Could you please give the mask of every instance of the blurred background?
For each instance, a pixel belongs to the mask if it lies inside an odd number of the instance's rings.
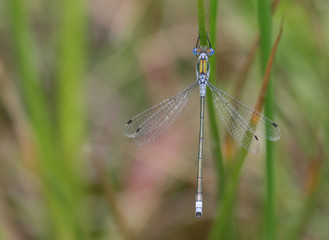
[[[197,91],[193,93],[186,108],[176,123],[156,141],[143,146],[137,146],[123,136],[123,127],[128,120],[145,109],[173,95],[195,80],[195,64],[197,60],[192,53],[198,34],[197,1],[103,0],[84,1],[8,0],[0,3],[0,239],[206,239],[221,207],[217,200],[218,187],[214,159],[212,155],[209,123],[206,115],[205,157],[203,162],[204,214],[200,220],[194,217],[194,202],[196,187],[196,169],[199,123],[199,99]],[[282,137],[274,144],[275,218],[275,234],[277,239],[329,240],[329,209],[328,196],[329,165],[328,158],[329,130],[328,103],[329,81],[329,2],[325,0],[276,0],[276,10],[273,14],[273,43],[279,31],[281,20],[285,14],[284,28],[272,69],[274,82],[275,114],[274,121],[280,126]],[[252,107],[256,103],[262,81],[257,40],[258,36],[257,1],[239,0],[218,2],[216,65],[216,85]],[[224,239],[262,239],[264,212],[265,185],[264,142],[260,154],[248,154],[242,169],[232,215],[227,221],[231,222]],[[229,170],[233,155],[239,147],[227,144],[224,128],[219,122],[224,162]],[[209,16],[209,2],[206,1],[206,16]]]

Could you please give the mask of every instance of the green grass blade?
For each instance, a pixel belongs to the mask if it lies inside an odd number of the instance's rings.
[[[212,148],[212,154],[215,160],[217,168],[218,189],[218,195],[217,199],[218,203],[218,208],[221,209],[221,200],[224,194],[225,188],[225,175],[224,166],[220,144],[219,129],[217,124],[215,112],[212,100],[212,95],[209,89],[207,89],[207,95],[208,99],[207,103],[209,116],[209,120],[211,132]],[[213,48],[214,48],[216,52],[216,25],[218,0],[211,0],[210,5],[210,13],[209,34],[209,38]],[[205,21],[204,1],[198,1],[199,19],[199,25],[200,41],[206,41],[201,45],[207,45],[205,36],[206,32]],[[214,83],[216,78],[216,55],[210,58],[210,66],[211,72],[209,81]],[[213,224],[211,232],[215,232],[218,228],[217,223]],[[209,234],[209,239],[213,239],[213,234]]]
[[[43,191],[47,201],[48,206],[43,209],[49,212],[43,214],[50,218],[51,226],[45,226],[50,236],[44,238],[73,239],[83,239],[77,223],[80,218],[74,214],[77,204],[71,194],[77,189],[77,185],[73,185],[67,176],[69,163],[63,160],[55,132],[55,124],[50,117],[49,108],[42,86],[42,82],[39,78],[35,55],[35,47],[31,35],[29,16],[27,9],[27,2],[19,0],[8,1],[8,13],[11,21],[11,25],[13,44],[16,55],[16,59],[18,67],[19,82],[22,86],[22,94],[27,107],[27,111],[31,122],[34,136],[36,140],[38,156],[39,156],[38,163],[40,166],[39,172],[41,180],[43,184]],[[70,9],[79,9],[79,4],[75,4]],[[75,16],[73,11],[66,13],[74,18]],[[70,37],[75,34],[75,29],[71,29]],[[76,102],[71,102],[68,104],[76,104]],[[77,25],[77,30],[81,27]],[[72,57],[72,61],[76,60]],[[76,152],[78,150],[72,149]]]
[[[37,136],[42,141],[48,139],[47,134],[52,134],[51,125],[51,120],[50,122],[44,94],[40,85],[40,80],[37,73],[36,60],[34,57],[34,45],[31,38],[28,17],[26,9],[25,1],[19,0],[14,0],[12,1],[8,1],[9,16],[11,20],[11,26],[12,36],[18,68],[19,80],[22,85],[22,93],[28,109],[28,113]]]
[[[224,194],[225,188],[225,175],[224,164],[221,149],[219,131],[212,99],[212,95],[208,87],[207,91],[207,95],[208,99],[207,103],[209,116],[211,134],[212,146],[212,154],[214,158],[216,165],[217,169],[218,191],[218,207],[220,207],[220,200]],[[218,0],[210,0],[210,10],[209,33],[209,38],[213,48],[216,49],[216,46],[217,12]],[[210,67],[211,71],[209,81],[216,85],[215,83],[216,79],[216,50],[215,51],[215,55],[210,58]]]
[[[64,1],[64,0],[60,2],[60,8],[62,16],[60,26],[59,38],[60,46],[60,50],[58,72],[58,103],[57,107],[58,113],[58,118],[60,150],[63,162],[66,163],[66,170],[63,174],[70,187],[66,189],[68,194],[68,203],[72,209],[69,213],[72,220],[73,227],[75,228],[75,236],[80,238],[85,234],[80,220],[81,210],[75,207],[81,200],[83,189],[81,168],[83,170],[82,151],[82,145],[84,141],[85,131],[86,127],[85,122],[84,108],[85,104],[84,69],[86,45],[86,37],[85,2],[81,0]]]
[[[231,215],[232,217],[233,208],[235,204],[235,199],[238,186],[240,177],[241,170],[246,156],[248,152],[242,148],[240,148],[233,166],[230,173],[231,175],[227,184],[226,188],[225,193],[221,201],[221,205],[218,213],[219,217],[214,221],[212,228],[208,237],[207,240],[225,239],[228,233],[227,230],[230,225]]]
[[[266,141],[266,186],[265,209],[265,215],[263,231],[263,238],[267,240],[271,240],[275,239],[275,229],[274,202],[275,204],[274,195],[274,175],[273,156],[274,152],[273,147],[273,143],[270,141]],[[271,50],[272,25],[271,18],[271,2],[268,0],[257,0],[258,12],[258,21],[260,33],[260,58],[262,73],[264,74]],[[273,83],[272,79],[270,79],[266,93],[265,108],[264,113],[268,118],[273,119]]]
[[[212,100],[212,95],[209,89],[207,89],[207,97],[208,99],[207,103],[209,116],[209,120],[211,132],[212,148],[212,154],[215,160],[217,168],[218,180],[218,200],[219,202],[224,192],[225,186],[225,180],[224,167],[220,144],[219,129],[217,124],[215,112]],[[216,49],[216,26],[217,12],[218,0],[211,0],[210,5],[210,9],[209,38],[213,48]],[[198,3],[199,28],[200,38],[200,44],[205,46],[207,45],[206,32],[205,12],[204,7],[204,1],[199,0]],[[214,83],[216,78],[216,54],[210,58],[210,66],[211,72],[209,81]],[[220,207],[220,203],[217,205]]]
[[[37,145],[37,149],[40,159],[38,159],[40,163],[40,176],[46,178],[52,182],[56,182],[56,178],[55,176],[58,168],[55,157],[56,155],[55,144],[54,140],[55,138],[46,104],[46,99],[43,93],[38,76],[34,55],[35,46],[34,46],[30,32],[29,19],[27,9],[26,2],[21,0],[15,0],[11,1],[8,1],[8,11],[11,22],[12,37],[18,68],[19,81],[22,86],[23,97],[27,107],[27,110],[32,126]],[[43,189],[49,205],[48,211],[49,210],[51,218],[52,228],[56,229],[57,236],[62,236],[67,234],[59,234],[66,232],[66,228],[64,224],[62,224],[58,217],[58,199],[53,187],[48,184],[48,181],[46,181]]]
[[[84,77],[85,41],[85,28],[84,1],[76,0],[70,1],[61,1],[62,16],[60,38],[60,46],[58,86],[58,109],[61,146],[66,159],[77,160],[79,157],[84,134],[85,125],[84,108]]]
[[[207,37],[206,24],[205,13],[204,0],[198,0],[198,17],[200,41],[200,45],[203,46],[207,46]]]

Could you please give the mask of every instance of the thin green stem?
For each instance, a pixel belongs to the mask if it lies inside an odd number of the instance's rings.
[[[246,156],[247,155],[247,151],[241,148],[240,148],[230,174],[231,174],[230,179],[227,184],[225,193],[223,198],[221,202],[222,203],[220,209],[218,209],[218,217],[215,221],[209,235],[207,239],[210,240],[225,239],[227,234],[226,230],[230,225],[230,221],[235,203],[235,199],[238,186],[240,177],[241,170]]]
[[[22,0],[13,0],[8,2],[8,10],[11,21],[12,37],[17,60],[19,79],[22,89],[23,96],[25,101],[36,141],[40,167],[40,174],[44,181],[43,189],[48,202],[52,224],[51,228],[55,229],[57,238],[68,239],[64,236],[69,236],[72,231],[68,228],[66,219],[61,213],[67,210],[63,208],[62,199],[62,187],[65,186],[61,178],[58,176],[60,172],[60,162],[57,158],[57,150],[54,131],[49,114],[45,96],[38,76],[36,60],[34,56],[35,47],[32,39],[26,2]]]
[[[36,64],[34,40],[32,40],[28,10],[26,1],[20,0],[12,0],[8,2],[8,11],[11,22],[12,37],[15,51],[18,68],[18,80],[22,86],[21,90],[26,104],[28,113],[32,126],[35,139],[37,144],[38,162],[40,169],[40,176],[43,183],[43,191],[49,207],[44,210],[49,210],[49,214],[51,225],[49,229],[53,230],[47,238],[70,239],[84,239],[77,227],[80,217],[75,214],[78,205],[71,193],[76,191],[78,185],[68,181],[71,177],[67,172],[68,167],[72,159],[63,159],[59,146],[55,132],[55,125],[50,116],[49,107],[47,104],[47,99],[42,86],[42,82],[38,75],[38,64]],[[76,23],[76,18],[80,16],[73,11],[79,11],[79,6],[84,6],[82,2],[79,3],[74,1],[69,10],[64,5],[63,9],[69,17],[64,19],[69,23]],[[76,28],[71,28],[67,33],[67,38],[71,38],[82,25],[76,24]],[[82,60],[72,58],[65,61],[65,65],[70,61],[74,62]],[[81,47],[78,42],[72,42],[77,39],[73,37],[71,46],[75,49],[74,46],[76,44]],[[77,101],[73,102],[67,101],[66,104],[73,105],[82,103]],[[69,93],[76,97],[76,92],[72,91]],[[70,91],[73,85],[69,85]],[[73,149],[74,154],[77,148]],[[74,67],[71,72],[76,70]],[[83,56],[78,55],[80,59]]]
[[[215,160],[217,168],[218,178],[218,200],[219,202],[224,192],[225,187],[225,181],[224,166],[223,161],[220,144],[219,129],[217,124],[216,117],[212,100],[211,92],[207,88],[207,95],[208,99],[207,103],[209,116],[209,120],[211,132],[212,148],[212,154]],[[209,34],[209,38],[213,48],[216,49],[216,25],[218,0],[211,0],[210,5],[210,22],[209,27],[210,29]],[[207,45],[206,32],[205,12],[204,7],[204,0],[199,0],[198,3],[199,28],[200,40],[201,45],[205,46]],[[216,78],[216,54],[210,58],[210,66],[211,72],[209,81],[214,83]]]
[[[265,209],[265,218],[263,230],[263,239],[270,240],[275,239],[275,218],[274,211],[275,213],[274,180],[274,173],[273,156],[274,152],[273,147],[273,143],[270,141],[266,141],[266,186]],[[271,50],[272,25],[271,18],[271,4],[270,0],[258,0],[258,19],[260,34],[260,43],[261,65],[262,73],[264,74]],[[273,82],[271,78],[270,79],[266,94],[265,104],[265,108],[264,113],[268,118],[273,119]]]
[[[207,39],[206,24],[205,13],[204,0],[198,0],[198,17],[200,41],[200,45],[203,46],[207,46]]]
[[[81,171],[82,157],[81,151],[85,133],[84,98],[84,64],[86,45],[86,35],[85,30],[86,26],[85,17],[85,4],[83,0],[75,0],[67,1],[63,0],[58,3],[60,3],[61,21],[59,35],[60,50],[58,72],[58,83],[57,87],[58,91],[58,103],[57,108],[58,112],[59,140],[59,145],[62,161],[66,162],[66,169],[63,171],[64,177],[71,187],[67,190],[67,204],[73,209],[68,212],[71,219],[76,238],[83,239],[84,231],[80,217],[81,212],[79,208],[74,207],[81,200],[83,189],[83,185],[81,181],[83,174]]]
[[[217,168],[217,172],[218,178],[217,177],[218,193],[218,198],[217,196],[218,204],[218,208],[221,209],[221,200],[224,195],[225,189],[225,175],[224,166],[221,149],[220,143],[219,130],[217,123],[215,112],[212,99],[212,95],[209,89],[207,89],[207,93],[208,99],[207,103],[209,116],[209,120],[211,132],[212,148],[212,154],[215,160]],[[210,22],[209,27],[210,29],[209,34],[209,38],[213,48],[216,49],[216,25],[218,0],[211,0],[210,5]],[[207,46],[206,31],[205,13],[204,6],[204,0],[198,0],[199,31],[200,37],[200,45]],[[215,83],[216,75],[216,54],[210,58],[210,66],[211,72],[209,80],[210,82]],[[213,224],[211,232],[216,231],[218,228],[217,223]],[[211,233],[208,239],[213,239]]]
[[[217,183],[219,191],[218,192],[218,208],[222,210],[221,200],[224,195],[225,189],[225,175],[224,166],[221,149],[220,143],[219,130],[216,119],[212,98],[212,95],[208,88],[207,93],[208,99],[207,103],[209,116],[209,120],[211,132],[212,148],[212,154],[215,160],[217,168],[218,179],[218,183]],[[209,38],[213,48],[216,49],[216,25],[218,0],[211,0],[210,5],[210,9]],[[199,29],[201,45],[206,45],[206,42],[202,44],[202,41],[206,41],[206,30],[204,5],[204,1],[198,0],[199,20]],[[210,66],[211,72],[209,81],[215,84],[216,74],[216,54],[210,58]],[[213,239],[213,235],[212,232],[214,232],[218,229],[218,225],[215,223],[213,225],[209,239]],[[228,200],[226,203],[227,204],[231,203]]]
[[[59,120],[60,134],[63,151],[64,154],[68,159],[75,160],[79,154],[84,133],[84,105],[84,81],[83,77],[85,53],[85,25],[83,1],[79,0],[73,0],[69,1],[61,1],[62,17],[60,37],[60,55],[58,90],[58,104]]]
[[[49,139],[48,134],[53,134],[51,127],[51,123],[47,109],[45,98],[40,85],[40,80],[38,77],[36,60],[33,56],[35,47],[30,33],[29,21],[25,3],[23,0],[13,0],[8,2],[9,15],[11,20],[12,37],[17,61],[19,80],[22,85],[23,96],[27,106],[29,115],[36,135],[39,140],[48,142]],[[42,150],[47,152],[48,148]]]
[[[220,206],[220,200],[224,194],[225,188],[225,173],[223,159],[221,149],[219,131],[212,99],[212,95],[209,89],[207,93],[208,99],[207,103],[209,116],[210,126],[211,131],[212,149],[212,153],[215,160],[216,165],[217,169],[218,190],[218,206]],[[218,0],[211,0],[210,5],[210,11],[209,34],[209,38],[213,48],[216,49],[216,44],[217,14]],[[210,58],[210,67],[211,71],[209,81],[215,84],[216,76],[216,50],[215,55]]]

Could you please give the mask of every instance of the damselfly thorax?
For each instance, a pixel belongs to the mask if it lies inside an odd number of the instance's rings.
[[[198,62],[196,66],[196,72],[198,83],[200,87],[200,96],[205,96],[207,82],[208,82],[210,71],[210,67],[208,59],[214,54],[214,50],[211,47],[210,40],[209,42],[210,48],[209,48],[202,46],[203,47],[198,46],[199,41],[199,37],[196,46],[193,50],[193,54],[197,56],[198,58]]]

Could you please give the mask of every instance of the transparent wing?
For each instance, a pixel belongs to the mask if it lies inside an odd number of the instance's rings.
[[[259,152],[260,148],[258,138],[254,131],[250,128],[248,124],[237,111],[223,93],[223,91],[217,88],[212,84],[208,81],[208,85],[212,92],[213,100],[217,113],[221,119],[226,129],[235,140],[243,147],[250,152],[255,153]]]
[[[247,125],[249,130],[251,129],[255,134],[256,136],[261,138],[265,138],[272,141],[276,141],[280,139],[280,130],[278,126],[271,120],[260,113],[249,107],[236,99],[232,97],[224,91],[217,88],[210,83],[208,85],[212,91],[221,96],[221,98],[228,102],[238,113],[242,118]]]
[[[190,93],[199,85],[197,81],[188,86],[184,89],[171,98],[167,99],[156,105],[146,110],[133,118],[126,123],[124,130],[124,136],[134,139],[134,143],[138,145],[142,145],[150,142],[154,140],[158,137],[165,131],[175,122],[182,111],[186,105],[188,101]]]

